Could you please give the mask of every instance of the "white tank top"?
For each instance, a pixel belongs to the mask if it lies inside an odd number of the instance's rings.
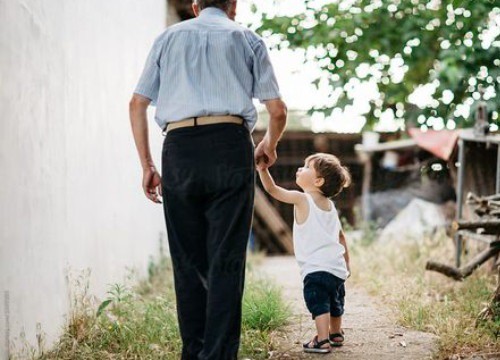
[[[302,224],[298,224],[294,214],[293,236],[295,257],[296,257],[301,273],[303,279],[310,273],[318,271],[323,271],[328,272],[344,280],[348,277],[348,273],[344,256],[345,251],[344,246],[339,243],[339,233],[341,229],[341,225],[335,205],[330,199],[331,209],[327,211],[320,209],[315,203],[311,195],[305,193],[308,202],[309,212],[307,219]]]

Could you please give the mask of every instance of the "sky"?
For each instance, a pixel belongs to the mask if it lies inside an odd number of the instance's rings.
[[[271,50],[270,55],[275,71],[283,98],[290,109],[307,110],[316,105],[331,104],[335,97],[335,91],[326,87],[319,90],[311,84],[312,80],[319,77],[321,71],[313,64],[304,64],[302,54],[286,49],[284,50]],[[362,83],[354,80],[349,90],[353,97],[354,101],[352,106],[348,106],[343,110],[337,108],[331,117],[325,119],[321,113],[312,115],[310,122],[313,132],[331,131],[340,132],[359,132],[365,123],[365,119],[363,115],[369,108],[368,101],[379,97],[377,86],[373,83]],[[255,24],[260,21],[260,15],[252,13],[251,8],[252,4],[256,4],[258,9],[270,14],[290,16],[305,11],[303,0],[238,0],[238,8],[236,20],[244,25]],[[381,131],[394,131],[404,126],[404,121],[391,112],[381,114],[376,130]],[[416,105],[423,106],[435,100],[431,97],[436,87],[430,83],[417,89],[411,96],[409,100]],[[444,123],[443,119],[437,119],[433,127],[437,130],[446,128],[455,129],[454,121]],[[500,32],[500,15],[495,18],[490,37],[492,41]],[[402,65],[394,63],[394,76],[403,76]],[[467,116],[469,109],[467,105],[459,109]],[[332,0],[316,0],[316,4],[328,3]],[[341,0],[347,7],[354,0]],[[265,39],[270,46],[269,40]]]

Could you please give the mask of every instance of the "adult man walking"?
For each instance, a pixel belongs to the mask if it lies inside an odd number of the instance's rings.
[[[192,5],[197,18],[170,27],[156,39],[130,104],[130,115],[134,137],[143,169],[143,190],[149,199],[158,203],[163,192],[165,216],[173,265],[179,324],[183,344],[182,359],[224,360],[236,358],[239,346],[246,249],[253,209],[255,169],[254,160],[266,168],[276,161],[276,146],[286,124],[286,107],[280,98],[277,82],[263,41],[253,32],[234,23],[236,0],[198,0]],[[155,120],[167,134],[162,149],[162,179],[158,173],[151,157],[148,139],[146,109],[151,102],[157,106]],[[251,98],[257,98],[265,104],[270,116],[270,124],[263,141],[254,149],[250,134],[257,120],[257,114]]]

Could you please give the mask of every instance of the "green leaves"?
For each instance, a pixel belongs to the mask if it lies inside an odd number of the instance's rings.
[[[112,300],[110,299],[104,301],[100,304],[96,313],[96,317],[99,317],[103,312],[110,303],[111,305]]]
[[[318,8],[312,0],[305,0],[307,11],[291,17],[284,16],[271,18],[264,14],[261,26],[257,29],[261,34],[279,36],[281,43],[277,47],[306,50],[307,58],[328,74],[330,84],[340,88],[355,76],[364,81],[375,81],[381,95],[379,101],[370,101],[372,119],[367,119],[368,123],[377,122],[380,113],[393,108],[399,102],[405,106],[398,114],[407,119],[414,119],[421,115],[442,117],[445,122],[451,118],[460,126],[468,120],[454,113],[458,104],[470,105],[471,99],[477,100],[479,88],[489,89],[490,95],[484,97],[491,109],[498,112],[500,84],[499,70],[500,44],[495,26],[500,26],[500,8],[494,6],[494,1],[483,0],[475,1],[371,0],[357,0],[349,7],[345,1],[335,1]],[[417,87],[432,82],[437,85],[434,100],[422,109],[409,103],[409,97]],[[451,103],[442,103],[442,93],[450,90],[453,94]],[[345,98],[333,106],[342,108],[353,102]],[[329,114],[334,108],[325,107],[317,110]],[[358,70],[361,65],[370,69],[361,74]],[[319,78],[314,83],[319,84]]]

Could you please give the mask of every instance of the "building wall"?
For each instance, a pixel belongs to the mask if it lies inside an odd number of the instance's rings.
[[[29,343],[36,344],[37,325],[44,334],[48,345],[58,336],[69,310],[69,293],[76,285],[73,279],[85,269],[91,269],[89,293],[103,299],[110,283],[123,282],[131,267],[144,275],[150,256],[158,253],[159,239],[165,232],[161,206],[149,202],[141,192],[142,173],[131,133],[128,116],[128,102],[154,39],[166,25],[166,5],[164,0],[0,0],[0,228],[0,359],[6,359],[9,352],[7,344],[11,344],[11,353],[21,347],[22,331]],[[151,120],[150,129],[153,155],[159,165],[162,136],[155,123]]]

